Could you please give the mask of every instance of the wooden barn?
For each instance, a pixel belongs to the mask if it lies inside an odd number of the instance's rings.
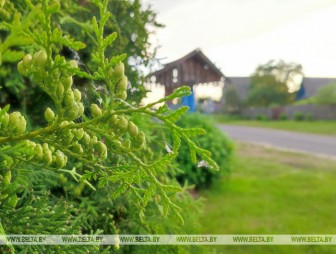
[[[185,56],[177,60],[172,62],[165,65],[164,64],[164,68],[150,74],[151,80],[157,84],[165,85],[165,94],[167,95],[171,94],[173,90],[180,86],[187,85],[191,87],[195,85],[200,84],[211,83],[216,84],[223,81],[225,77],[223,73],[209,60],[200,49],[196,49]]]

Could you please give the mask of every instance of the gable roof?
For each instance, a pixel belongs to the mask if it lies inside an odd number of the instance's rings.
[[[316,95],[317,94],[319,89],[324,86],[330,83],[334,83],[336,82],[336,78],[332,78],[308,77],[304,77],[302,83],[303,87],[304,85],[305,93],[305,97],[308,98]]]
[[[181,58],[172,62],[168,63],[163,66],[165,67],[161,69],[152,73],[151,75],[154,76],[166,71],[167,70],[173,68],[180,63],[186,61],[187,59],[194,58],[192,57],[198,58],[201,60],[217,73],[219,75],[224,77],[224,75],[210,60],[210,59],[198,48],[194,50]]]
[[[224,86],[224,90],[231,85],[234,85],[240,97],[241,98],[246,99],[248,95],[248,93],[250,82],[250,77],[230,77],[226,78],[226,85]]]
[[[226,76],[210,61],[210,60],[200,49],[196,49],[179,59],[164,65],[164,68],[161,69],[150,74],[149,76],[156,76],[156,83],[160,83],[166,86],[174,87],[178,87],[180,85],[192,85],[202,83],[206,83],[219,81]],[[178,72],[178,81],[174,82],[172,81],[173,77],[173,71],[176,69]]]

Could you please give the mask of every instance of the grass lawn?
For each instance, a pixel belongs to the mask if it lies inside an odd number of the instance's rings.
[[[310,156],[286,152],[281,152],[259,146],[239,143],[233,169],[230,177],[219,180],[210,190],[205,191],[201,194],[206,198],[206,209],[202,219],[202,233],[207,234],[336,234],[336,162]],[[211,253],[239,254],[246,253],[336,253],[336,246],[217,246]]]
[[[331,135],[336,136],[336,121],[303,121],[301,122],[288,120],[286,121],[272,121],[242,120],[227,117],[219,115],[214,115],[216,116],[212,116],[216,122],[222,123],[248,126],[277,129],[299,132],[301,132],[324,135]]]

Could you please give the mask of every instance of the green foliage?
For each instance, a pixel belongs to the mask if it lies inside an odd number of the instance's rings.
[[[126,210],[129,213],[130,219],[122,221],[120,225],[120,234],[129,234],[130,231],[134,234],[142,234],[147,231],[150,234],[194,234],[199,231],[200,225],[199,226],[200,216],[203,208],[203,200],[196,200],[190,196],[189,192],[185,191],[178,196],[176,204],[183,208],[183,215],[185,222],[183,225],[178,222],[174,216],[170,215],[163,219],[157,212],[157,204],[151,203],[147,209],[147,224],[139,223],[137,219],[138,215],[132,208],[132,204],[129,204],[130,208]],[[137,254],[144,253],[181,253],[185,254],[192,253],[192,250],[197,246],[188,246],[178,245],[174,246],[152,245],[139,246],[138,244],[133,246],[125,246],[121,249],[121,253],[133,253]]]
[[[255,71],[251,78],[251,82],[248,97],[248,104],[251,106],[257,106],[268,107],[272,105],[285,105],[290,103],[294,101],[294,96],[291,92],[298,90],[300,81],[297,81],[303,78],[302,66],[298,64],[294,63],[287,63],[281,60],[278,61],[272,60],[265,64],[258,66]]]
[[[313,121],[314,119],[314,115],[311,113],[306,113],[305,118],[306,121]]]
[[[308,98],[300,100],[294,102],[294,105],[303,105],[316,104],[316,99],[315,97],[311,97],[309,98]]]
[[[288,119],[288,117],[286,113],[282,112],[281,114],[280,112],[279,119],[280,120],[282,120],[283,121]]]
[[[0,44],[1,51],[0,60],[2,67],[0,74],[0,84],[3,88],[0,98],[0,107],[10,103],[13,109],[22,109],[24,114],[37,124],[44,124],[41,118],[42,108],[49,105],[49,97],[33,83],[27,79],[23,79],[16,71],[16,64],[27,52],[32,53],[39,49],[27,35],[25,31],[18,29],[14,32],[13,27],[18,28],[18,22],[25,26],[34,27],[34,18],[39,9],[28,11],[27,6],[24,0],[6,1],[0,13],[0,20],[7,21],[0,28],[0,42],[9,36],[5,43]],[[106,48],[105,55],[108,58],[119,55],[126,57],[125,66],[129,81],[127,85],[132,86],[128,95],[130,101],[139,102],[146,92],[143,86],[144,80],[142,68],[151,66],[156,50],[150,47],[149,37],[155,28],[162,27],[156,20],[156,14],[151,8],[142,6],[140,1],[127,1],[111,0],[107,7],[111,17],[106,21],[104,32]],[[99,16],[99,8],[93,8],[89,0],[83,4],[82,1],[61,0],[62,9],[56,1],[52,1],[54,5],[52,12],[55,12],[50,21],[53,28],[54,37],[61,29],[63,34],[62,43],[53,45],[55,52],[58,52],[68,60],[73,59],[77,61],[81,68],[91,72],[97,71],[91,54],[96,47],[97,41],[93,35],[94,26],[91,21],[92,16]],[[85,95],[99,92],[100,86],[86,79],[76,76],[76,87]],[[40,102],[38,107],[34,102],[37,98]],[[81,45],[80,41],[85,41],[85,49]],[[15,40],[15,36],[20,36],[20,40]],[[75,44],[70,40],[76,40]],[[113,48],[111,43],[114,39]],[[31,1],[37,4],[38,1]]]
[[[231,86],[226,87],[224,91],[224,108],[225,112],[232,113],[239,113],[242,108],[243,105],[238,93],[237,90],[234,85],[229,85]]]
[[[316,103],[322,105],[336,105],[336,83],[331,83],[321,88],[320,88],[316,96]]]
[[[182,183],[192,184],[199,188],[204,188],[210,186],[215,179],[220,175],[229,172],[231,165],[231,159],[233,151],[233,145],[232,141],[216,128],[213,122],[209,120],[209,118],[203,115],[195,113],[191,113],[184,116],[178,123],[179,126],[186,128],[191,128],[196,126],[205,130],[207,134],[195,138],[195,143],[193,144],[185,143],[181,145],[181,150],[177,158],[178,165],[181,171],[177,173],[177,179]],[[204,161],[192,151],[194,144],[200,145],[211,152],[211,156],[215,162],[219,165],[220,171],[216,171],[211,164]],[[190,150],[191,152],[191,156],[189,156]]]
[[[293,113],[295,114],[293,116],[295,121],[302,121],[306,118],[305,117],[304,113],[298,111]]]
[[[194,162],[201,160],[215,171],[219,169],[215,161],[211,159],[210,153],[191,139],[206,132],[199,128],[183,128],[175,124],[189,108],[184,107],[172,112],[165,105],[154,111],[154,106],[190,94],[190,87],[180,87],[167,97],[145,106],[130,105],[126,100],[129,94],[128,81],[123,62],[125,55],[106,56],[105,52],[117,38],[115,33],[106,33],[105,27],[108,23],[110,16],[108,1],[93,1],[89,8],[100,17],[93,17],[87,25],[91,28],[85,41],[67,34],[56,21],[62,15],[65,7],[73,1],[63,1],[62,6],[56,1],[5,2],[1,14],[6,16],[0,27],[5,32],[0,49],[1,60],[17,62],[17,70],[11,70],[21,81],[22,89],[38,88],[39,93],[49,97],[49,105],[41,105],[38,97],[31,101],[43,110],[41,123],[28,124],[25,110],[10,110],[9,104],[0,109],[0,230],[2,234],[15,233],[78,233],[97,233],[112,234],[122,232],[128,233],[149,232],[184,232],[182,215],[190,223],[196,218],[190,215],[196,208],[187,191],[178,184],[170,170],[182,145],[188,144]],[[74,246],[70,247],[48,246],[23,246],[14,248],[25,253],[39,252],[44,253],[102,253],[113,251],[108,247]],[[62,55],[62,49],[82,50],[86,45],[93,45],[89,52],[92,60],[89,69],[74,59],[70,60]],[[168,152],[158,130],[166,129],[171,137],[171,148]],[[92,90],[81,91],[77,85],[82,79],[96,87],[101,87],[100,91]],[[167,223],[158,224],[163,217],[167,218]],[[2,65],[0,71],[8,71],[7,67]],[[15,252],[13,246],[7,246],[11,252]]]
[[[254,75],[257,76],[272,76],[278,81],[282,83],[286,84],[290,92],[293,92],[299,90],[302,81],[303,75],[302,65],[292,62],[286,62],[282,60],[271,60],[266,63],[257,67],[255,72]]]
[[[257,114],[259,115],[256,115],[255,119],[261,121],[265,121],[269,120],[269,117],[267,115],[261,114]]]
[[[206,211],[202,218],[202,231],[206,233],[211,232],[215,234],[232,234],[232,232],[244,232],[244,234],[311,234],[311,232],[320,232],[320,234],[335,234],[336,230],[333,223],[330,223],[330,218],[334,218],[336,211],[335,201],[336,191],[334,187],[336,170],[334,160],[323,159],[323,161],[318,157],[285,151],[249,144],[239,144],[233,165],[234,169],[228,178],[224,178],[209,190],[203,192],[206,199]],[[250,246],[242,245],[238,246],[223,245],[214,247],[213,251],[208,253],[252,254],[269,253],[285,254],[328,253],[336,253],[336,246],[315,246],[311,245],[301,246],[281,246],[277,245],[269,246]],[[294,122],[298,130],[303,123]],[[271,219],[276,215],[276,219]]]
[[[279,105],[283,105],[287,104],[292,101],[292,97],[288,90],[288,89],[285,83],[280,81],[277,81],[275,77],[271,75],[267,75],[259,76],[255,74],[255,75],[251,77],[251,82],[249,90],[248,99],[248,105],[253,106],[257,106],[268,107],[275,104]]]

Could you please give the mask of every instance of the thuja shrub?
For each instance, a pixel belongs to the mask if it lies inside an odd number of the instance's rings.
[[[139,65],[149,68],[155,61],[155,47],[151,45],[149,39],[153,30],[161,27],[156,20],[156,13],[152,10],[150,5],[144,5],[140,0],[128,1],[113,0],[109,2],[107,8],[111,13],[112,18],[108,19],[104,27],[105,34],[110,34],[117,31],[118,36],[112,45],[106,47],[105,56],[109,57],[120,54],[127,54],[127,58],[123,61],[128,78],[133,87],[128,94],[128,98],[136,101],[140,100],[145,93],[143,72],[143,68],[138,68]],[[35,84],[23,80],[20,75],[17,75],[16,66],[17,61],[27,52],[35,52],[36,49],[33,44],[23,38],[20,41],[12,42],[25,47],[25,52],[19,50],[16,48],[15,54],[5,54],[6,59],[2,63],[2,68],[0,74],[0,86],[2,86],[2,91],[0,94],[0,105],[11,104],[11,110],[20,109],[35,124],[43,124],[43,120],[42,104],[48,104],[48,97],[40,89],[36,89]],[[72,38],[85,42],[85,47],[78,51],[73,48],[56,46],[55,50],[59,51],[64,57],[75,59],[82,68],[86,68],[94,70],[94,63],[91,67],[91,51],[96,47],[96,42],[92,39],[92,27],[90,23],[91,17],[99,15],[99,10],[93,7],[89,1],[80,0],[76,1],[70,0],[61,0],[62,6],[61,11],[52,16],[51,23],[54,26],[61,27],[63,35],[70,34]],[[7,3],[0,7],[0,20],[10,22],[13,18],[13,9],[19,11],[22,15],[26,15],[28,10],[27,5],[25,0],[17,0],[13,1],[5,0],[0,2]],[[85,79],[76,78],[75,83],[80,90],[84,92],[88,90],[91,96],[94,91],[94,87]],[[7,34],[5,30],[0,30],[0,40],[2,41]],[[40,104],[36,105],[35,100],[39,100]]]
[[[7,17],[6,21],[1,22],[0,28],[5,34],[0,49],[0,62],[17,62],[17,70],[22,80],[26,83],[32,84],[49,97],[50,104],[43,109],[44,125],[35,126],[33,122],[28,126],[26,116],[19,110],[11,110],[9,103],[0,109],[0,234],[88,234],[149,233],[183,233],[188,227],[181,226],[184,220],[193,222],[192,212],[200,205],[189,198],[187,192],[175,181],[170,169],[179,152],[182,144],[188,144],[194,164],[200,160],[213,170],[219,170],[216,162],[212,160],[210,152],[200,147],[191,139],[206,132],[200,128],[182,128],[175,123],[187,112],[187,106],[171,112],[165,105],[165,102],[191,94],[189,87],[180,87],[167,97],[147,105],[139,106],[127,101],[129,83],[125,71],[123,62],[125,55],[106,57],[105,50],[117,37],[116,33],[106,34],[104,27],[110,16],[107,9],[108,1],[91,1],[92,7],[98,9],[99,17],[93,17],[88,26],[91,30],[90,37],[96,46],[91,53],[92,63],[89,68],[79,65],[75,59],[68,59],[61,55],[61,48],[67,48],[79,51],[85,47],[85,41],[76,41],[68,34],[64,34],[61,25],[51,22],[55,15],[61,15],[61,6],[59,1],[30,1],[19,2],[26,6],[21,13],[10,1],[1,1],[1,14]],[[1,248],[1,252],[44,253],[112,253],[111,246],[13,246],[9,245]],[[94,97],[80,91],[76,86],[76,79],[84,79],[97,88]],[[170,149],[166,149],[165,142],[159,135],[158,129],[167,129],[170,137]],[[154,105],[164,104],[155,110]]]
[[[181,145],[181,150],[177,157],[178,167],[178,172],[176,176],[180,183],[186,183],[195,185],[197,189],[209,187],[213,182],[217,178],[221,175],[228,173],[230,171],[233,152],[233,142],[223,133],[222,133],[208,117],[198,113],[191,113],[184,116],[178,121],[178,125],[184,128],[189,128],[193,126],[197,126],[205,130],[207,134],[202,136],[195,137],[195,144],[199,145],[210,152],[214,161],[218,164],[220,171],[213,170],[213,168],[207,166],[207,162],[200,159],[193,161],[188,154],[194,149],[186,143]],[[195,158],[198,155],[194,154]]]

